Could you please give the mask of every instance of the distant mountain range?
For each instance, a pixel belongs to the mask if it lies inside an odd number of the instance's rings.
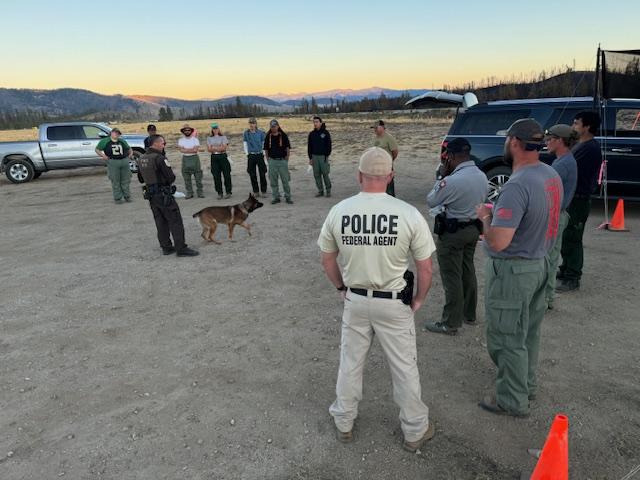
[[[49,116],[69,117],[74,115],[86,117],[99,115],[105,119],[112,117],[130,119],[146,119],[157,118],[160,108],[170,107],[176,115],[183,116],[191,115],[199,111],[237,103],[239,99],[244,106],[255,106],[269,112],[289,112],[305,100],[309,100],[313,97],[319,105],[326,105],[341,100],[354,101],[366,98],[376,98],[383,94],[389,97],[397,97],[403,94],[417,95],[428,91],[423,89],[397,90],[378,87],[358,90],[343,89],[293,94],[276,94],[269,97],[250,95],[229,96],[217,99],[186,100],[168,97],[141,95],[104,95],[86,90],[69,88],[50,90],[0,88],[0,112],[30,111],[43,113]]]

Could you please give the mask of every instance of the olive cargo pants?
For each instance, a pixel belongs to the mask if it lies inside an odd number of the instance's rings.
[[[231,171],[231,167],[226,153],[221,154],[211,154],[211,171],[213,176],[215,189],[219,196],[223,194],[223,188],[222,177],[224,177],[224,189],[227,194],[232,194]]]
[[[547,254],[547,257],[549,272],[548,278],[546,286],[545,298],[547,305],[553,305],[554,295],[556,283],[556,273],[560,260],[560,256],[562,244],[563,234],[569,220],[569,215],[564,209],[560,215],[557,237],[552,247]]]
[[[446,232],[436,240],[436,250],[442,283],[445,294],[445,302],[441,321],[451,328],[458,328],[462,326],[463,320],[476,321],[477,289],[477,282],[474,264],[474,256],[479,234],[478,227],[471,225],[460,229],[453,234]]]
[[[540,329],[545,310],[545,290],[548,272],[546,259],[504,259],[488,257],[485,274],[486,290],[485,310],[487,345],[488,353],[497,367],[496,396],[498,405],[510,412],[517,414],[527,414],[529,409],[528,396],[537,392],[536,371],[539,349]]]
[[[109,159],[107,162],[107,173],[112,185],[113,199],[117,201],[130,198],[130,183],[132,174],[129,165],[129,159],[125,157],[122,159]]]
[[[400,408],[399,416],[404,436],[407,441],[416,441],[422,438],[428,427],[428,409],[421,399],[421,387],[418,369],[414,319],[410,306],[403,304],[401,300],[384,299],[360,296],[348,291],[345,302],[342,323],[340,363],[336,387],[336,399],[329,410],[339,431],[346,432],[351,430],[358,413],[358,405],[362,397],[363,372],[374,334],[378,337],[391,371],[394,401]]]
[[[583,237],[585,225],[589,215],[591,206],[591,198],[588,196],[575,195],[567,208],[567,212],[570,217],[562,238],[562,242],[561,253],[563,261],[559,269],[565,279],[574,279],[579,281],[581,279],[584,260],[583,245]]]
[[[285,198],[290,199],[291,195],[289,183],[290,179],[290,175],[288,167],[288,161],[284,159],[277,159],[269,158],[268,162],[269,168],[269,175],[272,192],[272,197],[274,200],[280,198],[278,178],[281,180]]]
[[[332,185],[329,177],[330,169],[329,157],[322,155],[312,155],[312,159],[313,172],[318,192],[326,192],[330,193]]]
[[[182,167],[181,172],[184,179],[186,194],[192,197],[193,193],[192,176],[194,178],[198,195],[203,194],[203,186],[202,182],[203,176],[199,155],[195,154],[193,155],[184,155],[182,159]]]

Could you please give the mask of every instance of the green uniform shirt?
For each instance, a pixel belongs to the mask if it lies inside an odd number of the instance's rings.
[[[395,138],[386,132],[381,136],[375,136],[374,146],[379,147],[387,151],[391,156],[393,150],[398,150],[398,146]]]
[[[127,157],[130,151],[130,147],[126,141],[120,138],[115,143],[110,137],[106,137],[99,141],[96,149],[102,151],[106,154],[108,158],[113,159],[121,159]]]

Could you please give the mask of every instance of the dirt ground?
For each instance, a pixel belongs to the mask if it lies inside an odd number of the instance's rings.
[[[539,394],[528,419],[495,417],[480,410],[475,403],[494,385],[495,370],[486,352],[481,299],[479,307],[480,326],[463,328],[456,338],[420,332],[417,339],[423,395],[436,429],[436,436],[418,456],[402,451],[397,408],[393,401],[388,367],[378,344],[373,346],[365,373],[365,388],[354,444],[338,444],[327,409],[333,399],[338,365],[341,303],[320,268],[316,237],[331,205],[356,192],[355,167],[359,152],[371,142],[371,132],[363,121],[329,123],[336,146],[333,162],[334,197],[316,199],[313,178],[306,173],[304,126],[293,132],[292,188],[295,205],[266,205],[252,214],[253,236],[237,228],[235,242],[225,241],[226,227],[218,230],[223,245],[202,245],[199,227],[190,215],[204,206],[229,203],[215,200],[210,173],[205,173],[206,199],[180,200],[189,244],[202,252],[194,259],[161,256],[151,214],[134,178],[135,202],[115,206],[104,168],[48,173],[28,184],[14,185],[0,179],[0,254],[2,298],[0,334],[0,479],[69,479],[517,479],[536,464],[526,449],[542,447],[555,413],[566,412],[570,422],[570,470],[572,479],[619,479],[640,463],[640,316],[638,311],[640,207],[627,203],[626,219],[630,234],[595,230],[603,215],[603,202],[595,201],[585,237],[586,265],[581,291],[559,298],[543,324]],[[447,122],[399,119],[388,124],[400,143],[396,188],[399,196],[423,211]],[[232,134],[234,201],[243,201],[250,189],[238,133]],[[439,317],[444,299],[436,262],[433,288],[415,323]],[[482,293],[484,254],[479,247],[476,263]],[[168,152],[179,173],[179,154],[172,148]]]

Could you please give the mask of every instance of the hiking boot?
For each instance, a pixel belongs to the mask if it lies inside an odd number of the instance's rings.
[[[185,199],[191,199],[193,198],[193,194],[191,193],[189,193],[185,195]]]
[[[491,413],[498,415],[506,415],[515,417],[522,418],[528,417],[528,413],[518,413],[509,411],[498,405],[495,397],[491,396],[486,396],[478,404],[481,408]]]
[[[280,198],[276,198],[271,201],[271,204],[277,204],[281,202],[281,199]]]
[[[169,246],[171,247],[162,247],[162,251],[163,255],[168,255],[172,254],[176,252],[176,250],[174,246]]]
[[[325,197],[331,197],[331,191],[327,190],[326,195],[325,193]]]
[[[180,257],[194,257],[199,255],[199,252],[195,250],[188,247],[184,247],[184,248],[178,251],[177,252],[177,256]]]
[[[218,200],[220,200],[224,198],[222,194],[219,194],[217,197]]]
[[[125,202],[129,203],[133,202],[132,201],[131,197],[125,197],[124,200]]]
[[[410,442],[405,440],[403,443],[403,449],[409,452],[414,453],[419,449],[421,449],[425,443],[433,438],[435,434],[435,430],[431,421],[430,420],[429,425],[427,430],[421,439],[417,440],[418,441]]]
[[[468,325],[473,326],[477,325],[479,323],[475,320],[477,319],[470,320],[465,318],[464,321],[464,323]]]
[[[339,442],[344,443],[349,443],[353,441],[353,427],[350,431],[346,432],[343,432],[339,430],[336,425],[335,429],[336,431],[336,437]]]
[[[262,192],[260,195],[260,197],[265,198],[269,197],[268,196],[267,192]]]
[[[323,191],[319,191],[315,196],[316,198],[318,197],[322,197],[324,196],[324,192]]]
[[[294,203],[291,198],[286,198],[285,200],[287,204],[292,204]]]
[[[579,281],[575,279],[565,279],[556,287],[555,291],[558,293],[564,293],[576,290],[578,290],[580,287]]]
[[[198,192],[197,195],[198,198],[205,198],[205,196],[203,192]]]
[[[450,327],[443,322],[426,322],[423,329],[434,333],[438,333],[450,335],[457,335],[457,328]]]
[[[118,204],[122,204],[124,203],[123,199],[118,199],[114,201],[116,202],[114,203]]]
[[[232,195],[232,193],[228,192],[224,197],[225,199],[229,199]]]

